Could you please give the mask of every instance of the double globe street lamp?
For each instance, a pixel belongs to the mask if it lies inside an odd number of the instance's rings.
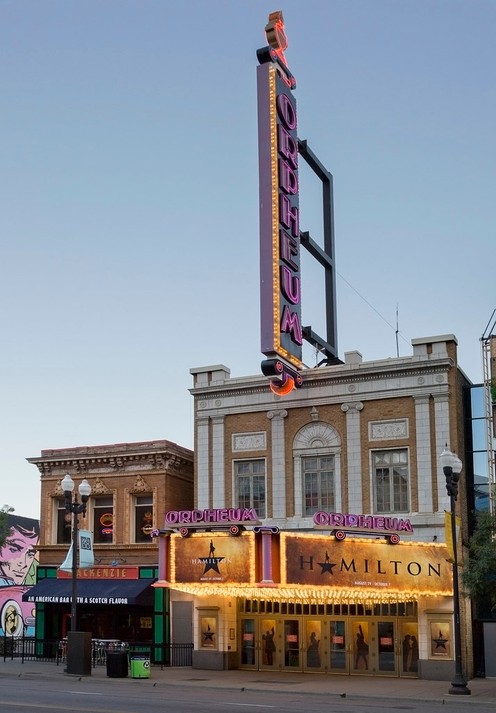
[[[456,502],[458,494],[458,485],[462,468],[462,461],[448,449],[447,444],[440,456],[440,461],[446,480],[446,487],[450,500],[451,533],[453,552],[453,562],[452,566],[453,578],[454,624],[455,675],[451,683],[451,687],[448,692],[454,695],[470,695],[471,692],[463,675],[462,665],[461,642],[460,603],[458,560],[456,514]]]
[[[84,638],[77,634],[77,576],[79,560],[79,515],[85,515],[87,507],[87,502],[91,493],[91,486],[85,478],[80,484],[78,488],[80,499],[75,491],[75,483],[68,472],[60,483],[64,493],[65,512],[72,514],[72,553],[71,574],[72,578],[71,601],[71,619],[70,636],[68,633],[67,660],[67,672],[80,674],[85,673],[87,668]]]

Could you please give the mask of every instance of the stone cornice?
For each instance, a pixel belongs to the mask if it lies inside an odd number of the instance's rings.
[[[284,406],[302,406],[297,394],[306,391],[306,401],[310,390],[333,387],[341,390],[341,394],[334,394],[333,398],[338,402],[342,398],[349,398],[349,394],[355,392],[358,384],[371,383],[379,379],[383,382],[388,380],[417,377],[419,387],[426,389],[425,382],[427,376],[435,376],[436,382],[435,389],[446,384],[448,372],[454,365],[450,358],[444,358],[434,361],[421,361],[412,358],[411,363],[401,359],[401,364],[374,362],[369,365],[362,364],[354,369],[344,366],[310,369],[303,372],[303,387],[292,395],[284,398]],[[198,418],[206,411],[213,411],[225,404],[225,400],[239,397],[241,393],[246,397],[252,397],[258,394],[266,395],[267,400],[262,407],[270,409],[271,397],[274,405],[281,403],[282,397],[272,396],[268,391],[268,380],[255,377],[227,381],[222,385],[190,389],[190,393],[195,397]],[[375,398],[382,398],[385,394],[399,396],[402,391],[406,394],[413,395],[412,388],[403,388],[396,386],[390,389],[381,388],[373,393]],[[255,402],[254,398],[248,410],[252,411]],[[360,398],[367,398],[366,393],[360,392]]]
[[[102,473],[102,471],[115,472],[138,469],[166,471],[172,471],[180,473],[193,473],[193,452],[183,448],[179,453],[167,450],[151,452],[117,452],[110,450],[105,453],[103,447],[83,449],[65,449],[58,451],[42,451],[42,456],[26,459],[30,464],[36,465],[41,475],[57,474],[63,471],[68,471],[74,474],[83,476],[92,473]],[[84,449],[88,453],[82,453]]]

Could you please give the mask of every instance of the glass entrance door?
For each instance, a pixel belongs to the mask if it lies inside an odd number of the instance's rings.
[[[383,621],[379,620],[377,623],[377,669],[380,674],[398,676],[397,643],[397,638],[395,628],[395,624],[393,620]]]
[[[328,645],[327,633],[324,620],[318,619],[310,619],[304,618],[304,633],[305,637],[303,645],[304,650],[303,655],[303,665],[304,669],[310,672],[315,672],[324,671],[326,667],[326,660]]]
[[[408,677],[418,677],[418,661],[419,657],[418,642],[418,625],[416,621],[402,621],[400,628],[400,675]]]
[[[305,616],[282,616],[278,614],[258,614],[240,616],[240,667],[258,670],[281,670],[312,673],[327,673],[349,675],[370,675],[413,677],[418,677],[418,624],[414,618],[370,616],[363,617],[347,616],[320,617],[315,615]]]
[[[281,622],[274,618],[260,618],[260,625],[259,648],[260,651],[259,664],[259,670],[268,669],[272,670],[280,668],[282,655],[281,646]]]
[[[340,673],[349,674],[350,667],[349,664],[348,645],[346,621],[343,618],[329,621],[329,671],[332,673]]]
[[[352,644],[351,651],[352,651],[351,672],[355,674],[370,675],[371,668],[371,649],[370,645],[371,641],[371,620],[351,619]]]
[[[284,619],[282,623],[284,634],[284,645],[282,667],[284,669],[295,671],[301,671],[303,663],[302,658],[301,625],[301,619]]]
[[[256,620],[253,618],[241,618],[241,635],[240,639],[241,643],[241,664],[243,667],[258,668],[258,654],[256,644]]]

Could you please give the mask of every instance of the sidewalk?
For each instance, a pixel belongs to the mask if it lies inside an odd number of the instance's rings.
[[[415,700],[447,702],[496,705],[496,679],[475,678],[467,684],[471,691],[471,696],[449,695],[450,682],[380,677],[350,676],[242,670],[216,671],[195,669],[184,667],[162,669],[158,666],[152,666],[149,679],[141,679],[108,677],[105,665],[92,668],[91,676],[80,679],[120,686],[181,686],[252,691],[292,691],[309,695],[323,695],[331,697],[389,698],[399,700]],[[4,661],[0,658],[0,676],[33,679],[53,679],[66,678],[68,682],[75,679],[79,682],[80,677],[69,675],[64,672],[64,665],[51,662],[26,661],[24,664],[18,659]]]

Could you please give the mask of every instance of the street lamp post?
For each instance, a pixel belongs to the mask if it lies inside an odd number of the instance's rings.
[[[68,637],[67,668],[67,673],[82,673],[81,667],[84,654],[75,650],[79,643],[78,636],[73,634],[78,631],[77,624],[77,573],[79,561],[79,544],[78,539],[79,521],[79,514],[85,515],[88,499],[91,493],[91,486],[85,478],[78,487],[80,502],[75,491],[74,493],[75,484],[68,472],[60,483],[64,493],[65,508],[67,512],[72,514],[72,570],[71,609],[71,626],[70,631],[72,636]]]
[[[451,533],[453,552],[453,563],[452,567],[453,577],[454,623],[455,670],[455,675],[451,683],[451,687],[448,692],[454,695],[470,695],[471,691],[468,687],[462,669],[461,636],[460,609],[459,580],[458,561],[456,515],[456,502],[458,494],[458,484],[462,467],[462,462],[455,454],[448,450],[447,445],[440,456],[440,460],[446,480],[446,487],[450,500]]]

